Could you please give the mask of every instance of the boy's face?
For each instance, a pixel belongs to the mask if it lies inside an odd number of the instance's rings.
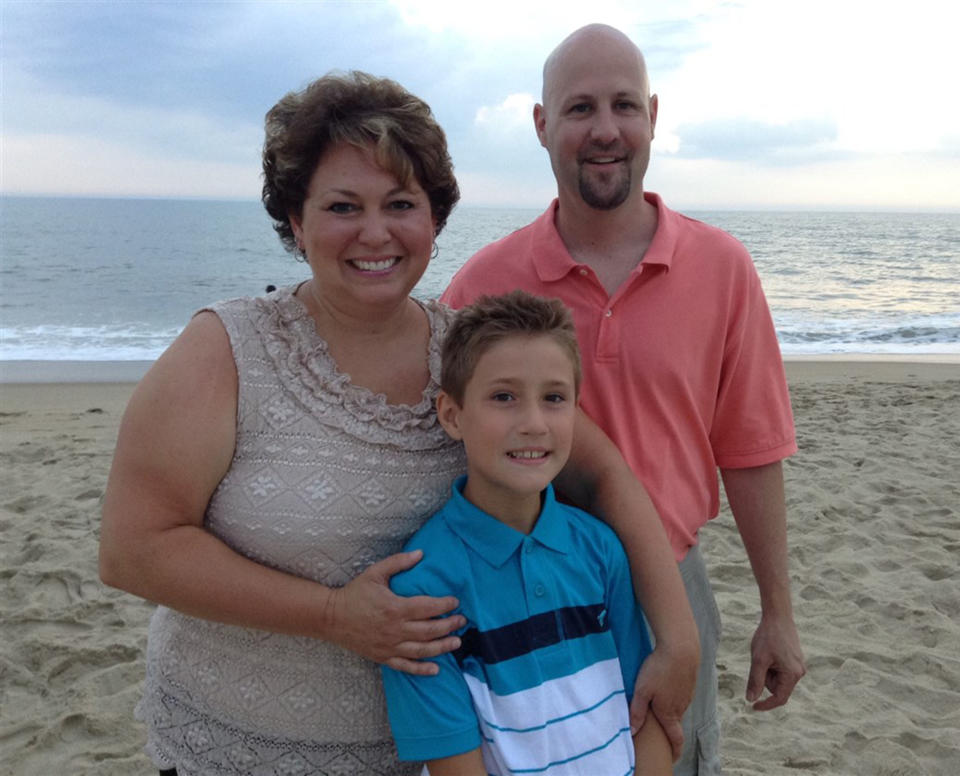
[[[535,518],[539,513],[541,492],[563,468],[569,456],[576,414],[576,397],[573,366],[567,352],[548,335],[516,335],[507,337],[489,348],[480,358],[465,390],[462,407],[443,392],[438,398],[438,413],[440,421],[451,436],[464,442],[467,455],[468,481],[464,495],[475,505],[506,522],[512,522],[512,518]]]

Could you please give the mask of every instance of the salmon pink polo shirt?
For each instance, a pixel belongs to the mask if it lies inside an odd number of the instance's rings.
[[[749,468],[779,461],[797,451],[791,405],[773,322],[753,262],[742,244],[726,232],[667,209],[658,195],[646,191],[645,198],[658,208],[658,226],[648,250],[624,283],[610,297],[589,265],[574,262],[555,228],[556,199],[538,220],[479,251],[459,270],[441,299],[452,307],[462,307],[482,295],[504,293],[517,288],[546,297],[558,297],[572,310],[585,371],[580,406],[611,437],[650,495],[662,519],[678,561],[697,540],[698,530],[719,512],[718,468]]]

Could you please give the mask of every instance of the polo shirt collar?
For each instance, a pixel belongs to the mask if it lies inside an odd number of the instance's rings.
[[[559,201],[556,197],[547,209],[532,225],[532,258],[534,267],[541,281],[548,282],[558,281],[577,268],[577,264],[571,257],[556,228],[555,219]]]
[[[546,282],[556,282],[580,267],[571,257],[556,228],[556,213],[560,202],[556,197],[545,212],[532,223],[532,248],[533,264],[540,280]],[[675,250],[678,232],[676,221],[677,214],[666,207],[658,194],[651,192],[644,192],[644,199],[655,206],[658,212],[658,225],[652,241],[645,254],[642,263],[648,265],[659,264],[669,270]]]
[[[529,537],[498,520],[469,502],[462,493],[467,478],[463,474],[453,483],[451,498],[444,510],[445,519],[451,530],[477,553],[495,567],[500,567],[519,549],[525,540],[534,541],[552,550],[566,554],[571,550],[570,528],[565,513],[556,502],[553,486],[549,484],[544,492],[543,504],[536,524]]]
[[[644,192],[645,200],[657,207],[657,228],[642,261],[646,265],[659,264],[669,270],[676,250],[676,245],[679,232],[677,222],[678,215],[665,206],[660,196],[652,192]]]

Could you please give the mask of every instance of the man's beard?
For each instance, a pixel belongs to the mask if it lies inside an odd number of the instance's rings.
[[[605,184],[593,182],[584,174],[583,168],[581,168],[578,181],[581,198],[590,207],[600,210],[613,210],[625,202],[631,192],[632,174],[630,168],[626,167],[624,172],[618,180]]]

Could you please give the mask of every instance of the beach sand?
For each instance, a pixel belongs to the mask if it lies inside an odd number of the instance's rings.
[[[785,776],[799,773],[862,776],[955,776],[960,770],[960,409],[960,364],[805,360],[788,364],[801,451],[786,463],[791,569],[796,616],[810,670],[785,708],[757,714],[743,701],[751,637],[759,612],[758,595],[727,508],[703,531],[703,542],[725,624],[719,660],[724,757],[727,776]],[[25,383],[0,385],[0,574],[0,774],[121,776],[153,772],[141,750],[145,732],[131,717],[141,681],[149,604],[99,584],[96,559],[100,505],[119,420],[132,386],[124,383]]]

